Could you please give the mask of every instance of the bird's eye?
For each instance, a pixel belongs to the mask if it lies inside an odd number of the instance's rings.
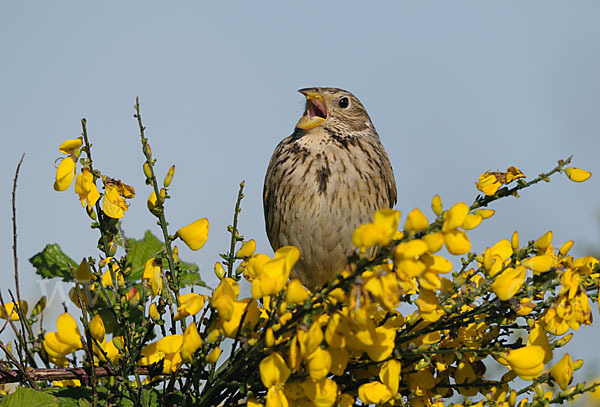
[[[344,97],[340,98],[338,103],[340,108],[347,108],[349,105],[349,101],[348,97]]]

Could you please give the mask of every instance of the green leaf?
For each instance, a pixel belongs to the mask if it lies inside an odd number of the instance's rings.
[[[128,254],[127,257],[128,261],[126,266],[132,269],[125,278],[129,281],[137,281],[141,279],[146,261],[161,251],[165,250],[164,244],[148,230],[145,232],[144,236],[140,241],[129,237],[126,241],[126,246]]]
[[[64,253],[58,244],[54,243],[55,244],[48,244],[42,252],[38,253],[29,259],[30,263],[35,267],[37,274],[44,278],[49,278],[60,277],[63,281],[68,282],[73,281],[73,275],[71,269],[75,270],[78,266],[79,263],[76,262]]]
[[[92,407],[92,403],[89,401],[85,399],[82,398],[78,400],[78,407]]]
[[[15,392],[5,398],[2,403],[2,407],[20,407],[24,406],[31,407],[58,407],[59,403],[57,398],[44,392],[34,390],[30,388],[18,387]]]
[[[161,240],[155,236],[149,230],[145,232],[144,236],[140,241],[129,237],[126,242],[126,246],[128,250],[128,261],[127,266],[131,270],[125,278],[129,281],[133,282],[141,280],[146,262],[157,254],[165,250],[165,246]],[[199,268],[197,264],[185,262],[180,260],[180,272],[179,274],[181,287],[192,285],[206,286],[199,274]]]

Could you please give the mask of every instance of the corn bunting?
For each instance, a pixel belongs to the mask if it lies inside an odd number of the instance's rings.
[[[371,222],[376,209],[391,208],[396,202],[396,187],[392,168],[386,152],[365,109],[359,100],[351,93],[337,88],[306,88],[299,91],[306,96],[306,108],[292,135],[281,141],[274,151],[268,167],[264,184],[263,199],[267,235],[274,250],[287,245],[293,245],[300,250],[301,256],[291,273],[292,278],[298,278],[310,290],[324,283],[347,265],[348,259],[357,250],[352,243],[352,233],[359,225]]]

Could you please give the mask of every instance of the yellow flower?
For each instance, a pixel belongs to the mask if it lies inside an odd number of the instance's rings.
[[[106,354],[108,358],[109,359],[114,363],[119,360],[120,360],[121,356],[119,349],[115,343],[122,344],[123,337],[114,337],[112,340],[107,343],[105,348],[104,349]],[[121,344],[121,348],[122,350],[122,346]]]
[[[419,314],[425,321],[434,322],[438,320],[444,313],[439,305],[438,300],[434,292],[430,290],[423,289],[419,292],[419,296],[415,302],[415,303],[419,309]]]
[[[145,286],[150,288],[152,293],[153,299],[156,295],[160,295],[162,291],[163,280],[162,275],[162,267],[161,260],[153,257],[146,261],[144,268],[142,279]]]
[[[20,307],[16,306],[16,302],[5,303],[4,307],[0,307],[0,318],[7,320],[18,321],[19,317],[18,308],[20,308],[21,312],[25,315],[27,315],[28,305],[26,301],[21,301]]]
[[[457,384],[461,384],[470,383],[476,380],[478,377],[473,368],[473,365],[464,359],[459,361],[457,367],[454,377]],[[465,396],[475,396],[477,393],[477,389],[470,387],[460,387],[459,390],[460,393]]]
[[[454,255],[460,255],[468,253],[471,249],[471,244],[467,234],[463,231],[457,229],[444,233],[444,242],[448,251],[449,252]]]
[[[58,317],[57,324],[57,332],[49,332],[44,336],[43,346],[50,358],[55,363],[60,362],[66,355],[83,348],[80,332],[74,319],[69,313],[63,313]]]
[[[163,367],[163,373],[172,373],[176,371],[182,363],[182,359],[180,351],[183,345],[184,335],[180,334],[175,334],[164,337],[156,342],[156,350],[160,357],[164,356]]]
[[[247,258],[253,255],[256,249],[256,243],[254,239],[251,239],[251,240],[244,242],[239,250],[236,252],[235,257],[240,259]]]
[[[453,230],[461,226],[469,213],[469,209],[468,205],[463,202],[457,202],[451,209],[446,212],[445,216],[445,220],[442,229],[443,232],[448,232]]]
[[[417,208],[411,211],[407,216],[406,222],[404,227],[406,231],[412,231],[417,232],[426,229],[429,225],[429,223],[422,211]]]
[[[103,200],[103,212],[108,216],[115,219],[119,219],[123,217],[125,211],[128,210],[129,206],[125,200],[135,197],[135,192],[134,188],[123,183],[121,181],[105,177],[103,181],[104,183],[105,192]]]
[[[195,251],[201,249],[207,241],[209,230],[209,221],[205,218],[201,218],[190,224],[179,229],[176,234],[180,238],[181,238],[190,249]]]
[[[482,215],[476,214],[469,214],[465,219],[462,224],[461,227],[466,230],[470,230],[475,228],[480,225],[483,219]]]
[[[56,332],[48,332],[45,336],[42,344],[44,349],[50,358],[52,359],[53,363],[58,364],[56,361],[63,359],[65,355],[70,354],[78,349],[63,342],[59,339]]]
[[[401,363],[398,361],[393,359],[386,362],[382,365],[380,370],[379,377],[382,383],[386,385],[391,391],[392,397],[396,396],[398,392],[400,375],[401,369]]]
[[[59,150],[61,153],[69,155],[72,154],[83,145],[83,139],[84,138],[80,137],[76,139],[70,139],[66,140],[59,146]]]
[[[85,167],[77,177],[75,181],[75,193],[79,195],[80,200],[83,207],[86,208],[86,202],[88,211],[94,206],[100,197],[100,195],[95,183],[94,182],[94,178],[91,172]]]
[[[476,184],[477,189],[489,196],[494,195],[502,185],[508,184],[514,180],[526,177],[518,168],[512,166],[507,169],[507,172],[494,172],[488,171],[482,174]]]
[[[581,182],[585,181],[591,177],[591,172],[582,169],[571,167],[569,167],[564,170],[567,177],[571,180],[575,182]]]
[[[255,327],[259,320],[260,314],[258,307],[257,301],[251,298],[247,298],[242,300],[232,302],[232,313],[229,321],[224,318],[219,318],[218,323],[219,328],[224,335],[230,338],[234,338],[238,335],[238,331],[247,329],[251,330]],[[244,318],[242,326],[242,317]]]
[[[600,262],[594,257],[590,256],[586,256],[577,259],[572,262],[571,267],[576,270],[578,274],[585,275],[590,274],[594,269],[594,267]]]
[[[366,404],[372,404],[381,405],[385,403],[390,400],[393,396],[391,391],[389,387],[379,382],[375,381],[361,385],[358,390],[359,398]]]
[[[212,306],[217,309],[220,318],[222,318],[226,321],[229,321],[233,315],[233,303],[237,300],[239,293],[239,284],[234,280],[230,278],[223,278],[214,292],[211,301]]]
[[[513,166],[512,166],[507,169],[505,183],[507,184],[513,181],[514,180],[521,178],[525,178],[525,175],[517,168]]]
[[[480,215],[483,219],[487,219],[491,217],[495,214],[495,211],[492,209],[476,209],[476,210],[472,212],[477,215]]]
[[[380,209],[375,212],[374,218],[374,222],[375,226],[382,230],[386,232],[386,234],[390,235],[390,239],[398,229],[398,225],[401,214],[399,211],[391,209]]]
[[[531,298],[522,298],[519,303],[516,311],[518,316],[524,316],[528,315],[532,312],[536,305],[532,300]]]
[[[275,294],[283,290],[288,279],[292,268],[299,258],[300,254],[299,250],[292,246],[284,246],[276,251],[274,258],[267,261],[258,269],[254,270],[256,276],[252,283],[252,287],[251,291],[254,298],[261,298]]]
[[[481,175],[476,183],[476,188],[482,192],[486,195],[490,196],[494,195],[497,191],[502,185],[502,183],[496,175],[501,173],[496,173],[487,171]]]
[[[114,274],[116,279],[119,286],[123,286],[125,283],[124,278],[119,266],[115,263],[111,263],[112,257],[108,257],[102,262],[108,265],[108,269],[105,271],[101,277],[101,282],[104,287],[112,286],[113,282],[111,272],[112,269],[112,274]]]
[[[205,302],[205,296],[194,293],[190,293],[179,296],[179,301],[180,305],[178,306],[177,313],[174,318],[177,321],[182,319],[188,316],[197,314],[204,306]]]
[[[147,200],[147,206],[150,211],[152,211],[157,207],[159,203],[155,192],[153,191],[150,195]]]
[[[429,369],[422,369],[416,373],[409,375],[408,385],[409,389],[412,392],[417,395],[420,396],[424,395],[426,391],[431,389],[435,387],[436,380],[432,373]]]
[[[89,326],[90,333],[98,342],[103,342],[105,338],[105,327],[101,316],[98,314],[90,321]]]
[[[544,350],[545,354],[543,361],[544,364],[548,363],[553,357],[553,353],[552,348],[547,338],[547,336],[543,326],[543,322],[537,321],[534,326],[534,328],[530,332],[526,346],[534,346],[532,345],[540,346]]]
[[[137,363],[139,365],[148,365],[156,363],[160,361],[164,357],[164,353],[158,351],[158,342],[154,342],[144,346],[141,351],[140,356],[141,356]]]
[[[427,244],[428,250],[432,253],[438,252],[443,246],[444,242],[444,238],[442,233],[436,232],[438,233],[433,233],[425,235],[422,240]]]
[[[350,358],[350,355],[348,351],[344,349],[340,349],[331,347],[332,348],[327,349],[331,356],[331,366],[330,370],[332,374],[339,376],[343,376],[345,372],[345,369]]]
[[[576,294],[579,289],[581,278],[578,273],[574,272],[570,269],[568,269],[561,275],[560,280],[562,285],[559,292],[559,295],[565,295],[567,299],[572,299]]]
[[[316,381],[320,380],[326,377],[329,373],[332,363],[332,359],[331,355],[328,350],[326,350],[318,346],[314,351],[306,356],[307,369],[311,378]]]
[[[353,232],[352,240],[354,245],[362,249],[379,245],[386,245],[390,244],[397,231],[400,216],[400,212],[392,209],[381,209],[376,211],[373,223],[361,225]]]
[[[76,174],[76,161],[72,156],[68,156],[63,159],[58,166],[56,172],[56,177],[54,185],[54,189],[57,191],[63,191],[69,188],[71,184],[75,178]]]
[[[264,405],[256,400],[255,398],[249,398],[247,402],[247,407],[264,407]]]
[[[573,363],[570,356],[567,352],[562,359],[556,364],[552,368],[550,372],[555,381],[558,385],[563,391],[567,389],[572,380],[573,376]]]
[[[305,302],[309,295],[309,292],[302,284],[299,279],[292,279],[288,284],[288,288],[286,291],[286,302],[297,305]]]
[[[202,340],[198,332],[197,327],[195,323],[191,323],[187,328],[183,335],[183,344],[181,348],[181,352],[182,360],[187,363],[192,363],[193,361],[192,357],[196,350],[200,348],[202,344]]]
[[[287,399],[283,392],[283,386],[290,375],[291,371],[286,365],[285,362],[279,353],[274,352],[262,360],[259,365],[259,369],[262,383],[268,389],[267,400],[267,406],[274,405],[287,405]]]
[[[348,346],[355,349],[367,352],[370,359],[376,362],[379,362],[384,360],[390,356],[395,346],[396,329],[384,326],[380,326],[374,329],[371,327],[367,326],[356,331],[355,334],[347,338]]]
[[[511,350],[503,355],[504,360],[519,377],[524,380],[531,380],[540,376],[543,372],[544,365],[543,363],[546,353],[542,347],[534,345]]]
[[[63,313],[58,317],[57,322],[57,335],[59,340],[65,343],[78,349],[81,349],[83,346],[81,340],[81,335],[78,327],[74,318],[68,313]]]
[[[491,285],[492,290],[500,300],[505,301],[511,298],[519,291],[526,279],[526,269],[521,265],[514,268],[506,268],[501,274],[497,275],[494,281]]]
[[[306,395],[312,402],[315,407],[330,407],[334,405],[338,395],[338,388],[336,382],[327,378],[317,381],[307,380],[302,383],[302,387]]]

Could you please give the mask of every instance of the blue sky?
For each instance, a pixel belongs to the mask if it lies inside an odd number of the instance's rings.
[[[0,253],[5,260],[4,279],[12,276],[10,201],[12,177],[21,153],[26,153],[18,190],[19,251],[24,293],[34,299],[41,291],[27,259],[50,242],[58,242],[75,259],[94,254],[97,237],[72,190],[59,194],[52,189],[59,142],[80,135],[80,117],[87,117],[96,168],[135,187],[138,194],[124,220],[125,232],[139,238],[147,228],[158,232],[144,202],[149,193],[141,171],[143,161],[133,109],[136,95],[141,98],[143,117],[160,173],[165,173],[173,162],[177,167],[167,211],[173,230],[205,215],[211,222],[210,240],[199,253],[182,249],[182,258],[199,264],[208,281],[213,283],[212,265],[227,247],[227,233],[239,181],[245,178],[247,186],[241,219],[241,233],[256,239],[259,251],[271,252],[264,230],[261,192],[268,159],[279,140],[289,135],[303,111],[303,97],[295,90],[314,85],[341,87],[353,92],[364,103],[392,160],[399,191],[398,209],[405,213],[418,206],[427,213],[432,195],[439,194],[446,206],[475,198],[474,180],[485,170],[503,170],[515,164],[530,178],[553,167],[558,159],[574,155],[574,164],[598,174],[600,117],[600,26],[597,22],[600,4],[596,2],[411,2],[299,2],[290,6],[281,2],[101,2],[4,2],[0,7],[0,131],[4,146],[0,182]],[[526,190],[519,199],[507,199],[492,206],[498,214],[470,235],[479,251],[519,229],[523,243],[552,229],[556,244],[575,239],[574,254],[582,255],[599,246],[600,191],[596,177],[583,184],[574,184],[561,175],[549,183]],[[598,326],[582,329],[574,357],[594,357],[590,347],[600,332]],[[586,367],[599,372],[600,359]]]

